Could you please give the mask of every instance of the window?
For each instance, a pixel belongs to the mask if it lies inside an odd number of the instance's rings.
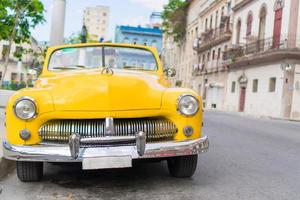
[[[133,41],[133,44],[137,44],[138,43],[138,39],[136,37]]]
[[[274,77],[270,78],[269,87],[269,92],[275,92],[276,90],[276,79],[277,78]]]
[[[23,73],[22,72],[20,76],[20,80],[22,83],[25,79],[25,77]]]
[[[210,22],[210,29],[212,29],[213,25],[213,15],[211,15]]]
[[[152,40],[152,45],[150,46],[154,47],[157,47],[157,41],[155,39],[153,42]]]
[[[239,19],[236,26],[236,44],[239,44],[240,43],[240,39],[241,25],[241,20]]]
[[[107,16],[107,13],[105,12],[104,11],[103,16]]]
[[[125,37],[123,41],[123,43],[129,43],[129,38],[127,37]]]
[[[252,27],[253,17],[251,11],[248,15],[247,20],[247,27],[246,36],[250,36],[251,35]]]
[[[224,5],[221,9],[221,16],[224,16],[224,8],[225,10]]]
[[[263,40],[265,35],[266,18],[266,8],[267,7],[263,6],[260,11],[260,17],[259,15],[260,20],[259,27],[259,40]]]
[[[205,24],[205,30],[209,29],[208,28],[208,19],[206,17]]]
[[[143,43],[144,43],[145,46],[149,45],[148,44],[147,40],[145,39]]]
[[[252,92],[255,93],[259,92],[258,91],[258,79],[254,79],[253,82]]]
[[[2,80],[2,71],[0,71],[0,80]]]
[[[212,60],[216,59],[215,58],[215,50],[213,50],[212,55]]]
[[[221,48],[218,48],[218,52],[217,59],[220,59],[221,55]]]
[[[236,83],[237,82],[233,81],[231,87],[231,93],[235,93]]]
[[[204,65],[205,61],[205,54],[203,54],[202,58],[202,62]]]
[[[218,13],[219,15],[218,11],[216,11],[215,22],[215,28],[219,27],[218,26]]]
[[[11,81],[17,81],[17,78],[18,74],[16,73],[11,73]]]
[[[3,45],[2,52],[3,60],[5,58],[8,52],[9,47],[7,46],[9,45]]]
[[[207,61],[210,61],[210,52],[208,52],[207,57]]]

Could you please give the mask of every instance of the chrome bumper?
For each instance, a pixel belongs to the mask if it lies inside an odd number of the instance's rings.
[[[209,145],[209,140],[207,136],[194,140],[187,141],[181,142],[176,142],[154,143],[146,144],[145,151],[143,155],[139,155],[138,151],[136,146],[105,147],[89,148],[80,148],[78,154],[76,158],[72,157],[69,145],[46,145],[24,146],[18,146],[12,145],[6,142],[3,142],[4,152],[4,156],[6,159],[18,161],[26,161],[49,162],[81,162],[85,159],[91,158],[110,157],[130,156],[133,159],[161,158],[163,158],[178,156],[193,155],[203,153],[208,151]]]

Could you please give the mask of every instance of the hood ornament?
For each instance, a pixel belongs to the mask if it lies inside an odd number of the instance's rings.
[[[104,67],[101,72],[101,74],[105,74],[110,75],[108,74],[113,75],[114,73],[114,72],[112,68],[110,67]]]

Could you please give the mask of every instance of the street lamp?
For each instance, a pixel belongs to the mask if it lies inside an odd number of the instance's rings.
[[[81,43],[86,43],[87,41],[87,36],[88,32],[87,34],[87,29],[85,25],[84,24],[82,28],[81,39]]]

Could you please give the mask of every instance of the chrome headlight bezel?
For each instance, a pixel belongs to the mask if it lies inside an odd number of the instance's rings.
[[[16,117],[20,119],[25,121],[29,121],[35,118],[36,118],[37,114],[38,114],[36,101],[33,98],[29,97],[22,97],[20,98],[15,102],[13,107],[13,111]],[[34,109],[34,110],[30,116],[25,118],[25,117],[20,116],[17,111],[16,108],[18,104],[22,102],[23,101],[27,101],[31,103]]]
[[[200,108],[200,104],[198,99],[194,96],[190,94],[183,94],[185,95],[181,95],[178,99],[177,104],[177,111],[182,115],[190,117],[196,115],[198,112]],[[180,109],[180,105],[182,101],[185,98],[192,98],[194,100],[194,104],[195,103],[197,108],[193,111],[189,113],[186,113]]]

